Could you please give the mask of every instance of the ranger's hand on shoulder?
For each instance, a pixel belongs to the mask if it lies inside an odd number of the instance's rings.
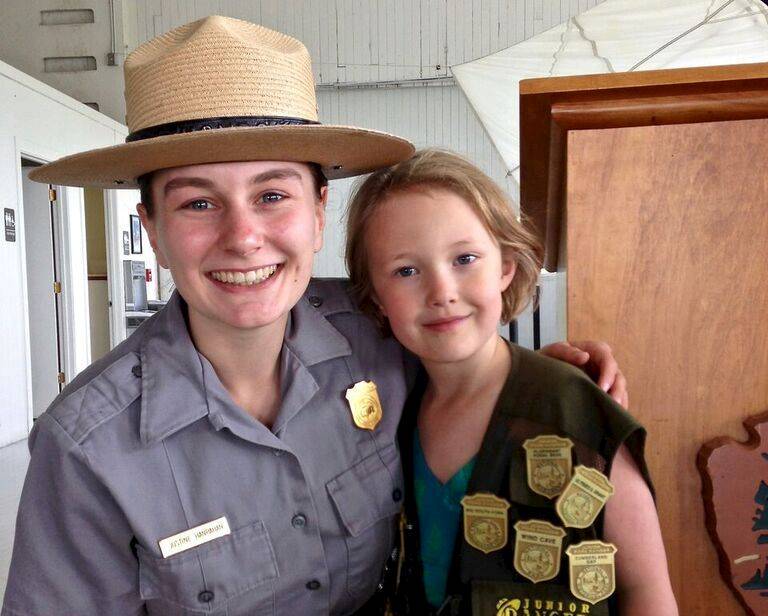
[[[618,403],[628,409],[628,395],[626,379],[620,370],[611,348],[605,341],[583,341],[559,342],[547,345],[539,349],[541,353],[552,358],[567,362],[584,370],[596,383],[599,387],[605,391]]]

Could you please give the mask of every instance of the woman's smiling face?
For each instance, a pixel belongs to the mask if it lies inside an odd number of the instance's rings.
[[[155,173],[150,184],[155,206],[151,217],[141,205],[139,211],[160,265],[170,269],[178,291],[188,304],[191,322],[244,329],[284,325],[287,315],[305,291],[311,276],[314,253],[322,246],[326,189],[322,188],[319,195],[309,166],[303,163],[259,161],[199,165],[163,170]]]

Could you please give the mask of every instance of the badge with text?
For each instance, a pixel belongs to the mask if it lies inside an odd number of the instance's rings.
[[[606,476],[596,469],[579,465],[575,468],[573,476],[556,503],[556,511],[566,527],[586,528],[592,525],[608,499],[614,492],[613,486]]]
[[[568,547],[566,551],[569,557],[569,566],[570,588],[573,595],[578,598],[593,604],[608,598],[615,591],[615,573],[614,556],[617,550],[614,545],[597,541],[585,541],[576,545]]]
[[[167,558],[173,555],[203,544],[213,540],[230,534],[230,529],[226,517],[222,517],[217,519],[203,524],[159,541],[159,545],[163,558]]]
[[[572,468],[571,457],[571,450],[574,443],[569,439],[551,435],[542,435],[532,439],[528,439],[523,444],[526,454],[527,479],[528,485],[533,492],[551,499],[559,495],[564,489],[571,477]]]
[[[470,496],[463,496],[461,503],[463,508],[464,536],[468,544],[486,554],[503,548],[507,543],[508,514],[509,502],[490,493],[478,493]]]
[[[516,533],[514,553],[514,567],[516,571],[526,578],[536,583],[552,579],[558,575],[560,567],[562,543],[563,537],[567,534],[564,530],[545,521],[535,520],[517,522],[514,526]]]
[[[374,430],[382,418],[383,414],[381,404],[378,395],[376,385],[370,381],[360,381],[351,388],[346,390],[346,399],[348,400],[355,425],[361,429]]]

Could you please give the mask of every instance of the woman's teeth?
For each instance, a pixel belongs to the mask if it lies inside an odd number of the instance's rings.
[[[277,268],[277,264],[268,266],[245,272],[239,271],[235,272],[231,271],[217,271],[211,272],[211,277],[218,281],[226,283],[244,286],[250,286],[264,281],[274,274]]]

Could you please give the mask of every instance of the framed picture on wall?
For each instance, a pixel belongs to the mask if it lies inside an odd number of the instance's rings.
[[[128,231],[123,231],[122,236],[123,234],[123,254],[126,255],[130,255],[130,235]]]
[[[142,254],[142,231],[140,219],[138,215],[130,215],[131,251],[132,254]]]

